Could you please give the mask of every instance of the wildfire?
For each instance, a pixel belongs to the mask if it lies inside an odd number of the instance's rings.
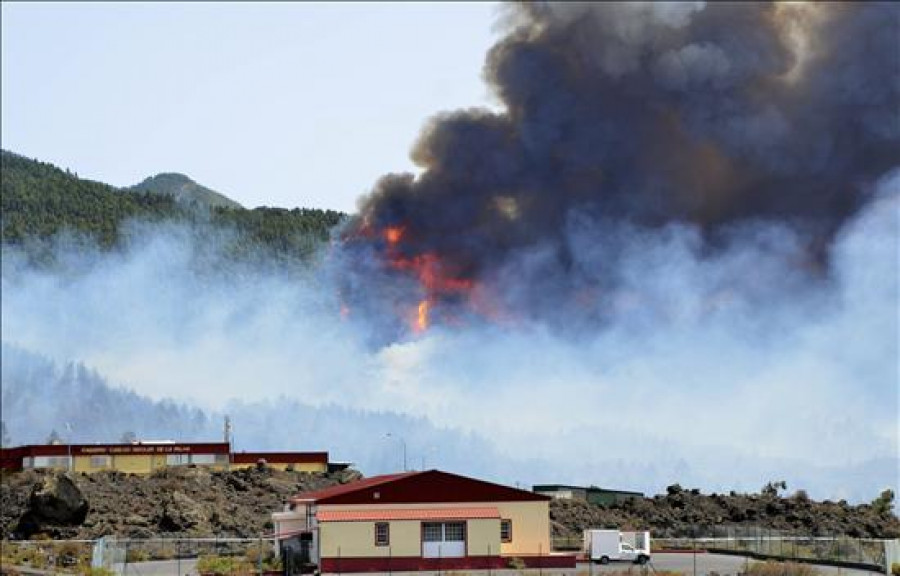
[[[414,328],[416,332],[423,332],[428,329],[429,321],[429,313],[430,305],[428,299],[422,301],[418,304],[416,322]]]
[[[398,243],[402,238],[404,230],[403,227],[398,227],[389,227],[384,230],[384,235],[385,239],[389,244],[394,245]]]
[[[409,305],[407,318],[411,332],[419,334],[425,332],[438,317],[442,323],[459,320],[455,315],[458,311],[457,306],[463,306],[475,312],[476,308],[472,300],[474,284],[472,280],[463,276],[455,267],[442,259],[440,255],[432,251],[419,252],[409,249],[417,247],[406,225],[396,224],[380,228],[366,228],[361,235],[371,238],[383,238],[383,253],[385,265],[391,269],[407,274],[416,279],[422,291],[422,295],[416,304]]]

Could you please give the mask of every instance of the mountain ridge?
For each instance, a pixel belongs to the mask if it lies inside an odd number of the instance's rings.
[[[167,222],[180,224],[197,231],[209,232],[217,229],[234,231],[226,252],[234,258],[255,258],[261,254],[260,249],[280,262],[307,262],[311,256],[330,236],[331,230],[346,217],[342,212],[321,209],[260,207],[249,209],[215,191],[198,184],[183,174],[163,173],[148,178],[135,186],[123,188],[79,177],[76,172],[6,150],[0,150],[2,194],[0,198],[0,234],[3,244],[24,246],[33,262],[50,262],[53,258],[46,248],[35,245],[64,233],[87,237],[104,250],[120,248],[127,244],[131,232],[128,222],[139,221],[156,224]]]
[[[190,205],[199,205],[209,207],[219,207],[237,209],[243,209],[244,206],[223,194],[198,183],[185,174],[174,172],[163,172],[153,176],[148,177],[136,185],[122,189],[129,192],[146,192],[171,196],[178,202]]]

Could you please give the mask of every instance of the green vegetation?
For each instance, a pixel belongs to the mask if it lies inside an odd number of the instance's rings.
[[[750,576],[816,576],[820,574],[819,570],[809,565],[805,564],[786,562],[786,563],[770,561],[765,562],[752,563],[746,573]]]
[[[103,248],[110,248],[118,241],[120,226],[126,219],[138,217],[156,221],[177,216],[179,211],[174,198],[150,193],[124,194],[112,186],[79,178],[67,170],[63,171],[50,164],[32,160],[2,150],[2,178],[2,239],[4,243],[19,244],[31,238],[47,238],[67,229],[88,234]]]
[[[209,207],[243,208],[240,204],[217,192],[196,183],[185,175],[174,173],[164,173],[146,179],[139,184],[128,189],[129,191],[146,192],[172,196],[180,203],[194,204]]]
[[[54,258],[47,241],[67,232],[74,242],[94,244],[102,250],[122,249],[129,244],[131,233],[128,222],[171,223],[188,227],[199,240],[209,243],[221,242],[224,255],[235,260],[274,257],[275,264],[307,262],[309,257],[329,236],[329,232],[344,216],[331,210],[267,208],[245,209],[236,203],[179,175],[164,174],[147,180],[135,187],[123,189],[81,178],[69,171],[2,150],[2,197],[0,227],[3,245],[23,247],[32,261],[48,263]]]
[[[251,573],[253,566],[244,558],[238,558],[214,555],[202,555],[198,560],[196,567],[198,573],[218,576],[222,576],[238,574],[247,574]]]
[[[3,541],[0,545],[0,560],[5,570],[7,566],[20,566],[42,570],[48,570],[57,573],[73,573],[90,574],[91,554],[92,550],[90,543],[78,542],[33,542],[25,543],[9,541]]]

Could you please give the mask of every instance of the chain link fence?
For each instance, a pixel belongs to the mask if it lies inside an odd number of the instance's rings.
[[[692,529],[693,535],[669,538],[651,538],[653,552],[680,552],[696,550],[725,554],[740,555],[762,560],[768,559],[851,567],[883,572],[889,569],[886,552],[892,542],[881,539],[856,538],[843,535],[815,536],[786,531],[757,527],[735,526],[714,526]],[[553,538],[554,550],[576,551],[582,549],[582,535],[569,535]]]
[[[120,539],[109,537],[98,540],[37,541],[2,541],[2,574],[80,574],[94,576],[128,575],[133,576],[213,575],[224,576],[274,575],[283,573],[282,559],[276,552],[276,541],[264,538]],[[717,554],[667,554],[669,565],[650,566],[651,572],[675,572],[689,574],[746,574],[753,561],[770,559],[858,568],[885,573],[889,562],[900,561],[900,545],[882,540],[833,536],[806,536],[774,530],[741,527],[719,528],[705,533],[698,531],[697,536],[673,538],[655,538],[651,541],[654,554],[669,552],[711,552]],[[538,576],[559,572],[570,574],[572,570],[559,571],[511,565],[505,570],[493,570],[494,574],[532,574]],[[581,536],[553,539],[554,550],[576,553],[582,549]],[[573,576],[592,576],[613,568],[581,564]],[[896,549],[894,553],[886,554],[892,543]],[[627,567],[616,567],[630,573],[634,569]],[[734,559],[727,565],[727,556]]]
[[[200,574],[245,576],[282,574],[281,560],[276,553],[276,543],[269,539],[216,538],[170,539],[121,539],[106,537],[95,541],[85,540],[55,541],[3,541],[2,546],[3,574],[79,574],[95,576],[129,575],[134,576],[162,576],[185,575],[192,576]]]
[[[842,565],[882,571],[886,570],[885,539],[855,538],[843,535],[819,536],[802,535],[792,532],[753,527],[717,527],[712,530],[690,537],[655,539],[653,545],[658,551],[696,549],[702,549],[711,552],[746,555],[756,558],[786,560],[812,563]]]

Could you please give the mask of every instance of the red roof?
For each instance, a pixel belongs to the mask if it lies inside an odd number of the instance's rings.
[[[299,494],[291,498],[291,502],[314,502],[318,504],[387,504],[500,502],[511,501],[550,501],[549,497],[518,489],[436,470],[419,472],[410,472],[372,477],[347,484],[321,490]]]
[[[380,485],[408,475],[417,474],[414,472],[408,472],[370,477],[346,484],[334,486],[314,491],[304,492],[296,495],[289,500],[293,501],[309,501],[322,502],[323,500],[359,490]]]
[[[21,459],[26,457],[51,456],[133,455],[158,454],[229,454],[229,443],[209,442],[206,443],[129,443],[107,444],[60,444],[26,445],[18,447],[0,449],[0,457],[4,460],[11,458]]]
[[[232,454],[232,463],[239,464],[255,464],[260,460],[264,460],[269,464],[288,464],[315,463],[328,464],[328,452],[236,452]]]
[[[443,520],[466,519],[500,519],[498,508],[488,507],[478,507],[476,508],[435,508],[413,509],[375,509],[353,510],[322,510],[317,512],[316,517],[319,522],[377,521],[404,520]]]

